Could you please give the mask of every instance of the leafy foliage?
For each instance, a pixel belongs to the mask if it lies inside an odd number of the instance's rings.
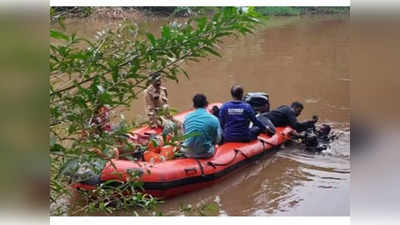
[[[110,214],[119,212],[123,210],[128,210],[132,208],[140,208],[150,210],[154,208],[160,201],[148,194],[139,192],[143,189],[143,183],[139,181],[140,174],[128,171],[130,174],[130,179],[126,182],[123,183],[118,180],[109,180],[99,185],[94,190],[82,192],[80,193],[82,198],[85,203],[84,206],[75,210],[70,214],[74,215],[99,213],[106,214]]]
[[[208,55],[220,56],[218,44],[222,43],[224,37],[244,35],[253,32],[258,21],[256,13],[252,9],[245,13],[233,7],[219,8],[212,16],[192,18],[183,23],[172,22],[162,27],[159,34],[147,33],[143,38],[136,23],[124,22],[114,29],[98,32],[94,40],[90,40],[79,37],[75,34],[68,34],[60,30],[49,30],[51,39],[49,60],[50,78],[49,95],[50,127],[50,155],[52,167],[52,178],[51,198],[56,202],[58,193],[65,191],[62,187],[83,165],[95,173],[102,172],[96,166],[94,162],[101,158],[108,161],[113,157],[113,153],[116,147],[130,145],[123,136],[133,127],[130,123],[122,119],[118,127],[110,132],[96,132],[98,127],[89,122],[96,116],[98,107],[106,105],[113,109],[122,106],[129,106],[132,100],[137,98],[138,94],[144,90],[151,78],[150,74],[160,72],[164,78],[178,82],[180,73],[189,76],[182,66],[187,61],[195,61]],[[116,207],[111,209],[115,210],[129,206],[135,206],[148,207],[155,202],[151,196],[139,194],[138,188],[131,189],[137,184],[137,180],[106,192],[102,192],[96,189],[101,195],[102,200],[83,208],[87,211],[92,208],[109,210],[107,201],[117,194],[129,189],[133,194]]]

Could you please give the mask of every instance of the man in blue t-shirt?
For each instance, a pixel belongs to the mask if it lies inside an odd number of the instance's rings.
[[[220,123],[223,130],[223,142],[247,142],[256,139],[259,134],[262,132],[268,131],[267,130],[266,126],[257,119],[255,111],[251,107],[248,103],[242,101],[243,95],[243,88],[239,85],[234,85],[231,89],[231,93],[233,100],[225,103],[221,106],[219,114]],[[249,127],[250,121],[253,122],[254,126],[251,130]]]
[[[185,140],[182,146],[183,147],[183,151],[186,157],[195,158],[207,158],[213,156],[215,150],[214,146],[220,142],[222,134],[221,128],[218,119],[207,111],[208,102],[206,98],[203,94],[198,94],[193,97],[193,105],[195,110],[186,116],[183,124],[184,134],[187,135],[193,133],[199,134],[194,136],[186,139]]]

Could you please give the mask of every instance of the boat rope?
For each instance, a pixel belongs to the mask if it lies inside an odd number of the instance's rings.
[[[234,156],[229,162],[225,163],[221,163],[209,162],[207,163],[208,165],[213,167],[214,169],[218,166],[226,166],[230,164],[235,160],[238,153],[242,153],[240,154],[244,156],[244,158],[248,159],[249,157],[244,153],[240,150],[238,149],[234,149],[235,154],[234,155]]]
[[[267,141],[260,138],[258,139],[263,145],[263,150],[266,150],[265,145],[266,144],[268,144],[272,146],[273,147],[277,147],[278,145],[273,144]]]
[[[201,172],[201,176],[205,176],[204,169],[199,159],[194,159],[198,164]]]
[[[265,142],[261,139],[259,139],[263,146],[263,151],[267,150],[266,149],[265,146]]]
[[[235,149],[235,151],[239,151],[237,152],[241,153],[242,156],[246,159],[250,158],[243,152],[239,149]]]

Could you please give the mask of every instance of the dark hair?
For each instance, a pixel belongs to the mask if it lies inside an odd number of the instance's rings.
[[[232,97],[236,99],[240,99],[240,101],[243,97],[243,92],[244,92],[242,87],[239,85],[233,85],[231,89],[231,93]]]
[[[291,106],[293,108],[299,108],[303,109],[304,107],[302,103],[296,101],[292,103]]]
[[[194,108],[203,108],[207,106],[208,104],[208,102],[206,96],[203,94],[196,94],[193,98],[193,104]]]
[[[151,73],[150,76],[151,81],[154,82],[160,79],[161,79],[161,73],[159,72],[153,72],[155,73]]]

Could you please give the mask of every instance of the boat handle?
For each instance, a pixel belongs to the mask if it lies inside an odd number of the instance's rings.
[[[193,175],[197,173],[197,172],[196,168],[185,168],[184,170],[186,175]],[[190,172],[193,171],[192,173]]]
[[[210,162],[206,163],[210,166],[212,166],[215,170],[216,166],[225,166],[231,164],[235,159],[238,153],[241,153],[244,157],[245,158],[247,159],[248,157],[247,155],[238,149],[234,149],[235,154],[234,155],[234,156],[229,162],[220,164],[218,163]]]

